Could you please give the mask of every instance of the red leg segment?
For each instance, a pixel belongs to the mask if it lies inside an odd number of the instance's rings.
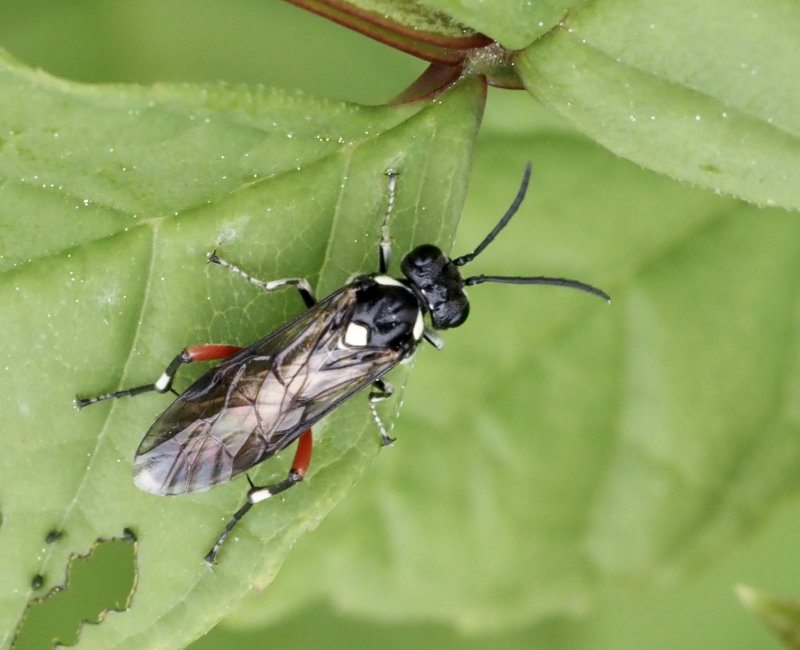
[[[200,361],[214,360],[228,357],[243,349],[243,347],[218,344],[205,344],[185,348],[169,364],[162,375],[155,383],[88,398],[76,397],[74,404],[79,409],[91,404],[104,400],[128,396],[133,396],[143,393],[153,391],[163,393],[171,389],[172,382],[178,369],[185,364]]]
[[[311,458],[313,441],[311,429],[307,429],[299,438],[292,466],[286,478],[275,484],[267,486],[254,486],[252,483],[245,502],[234,514],[217,540],[205,557],[206,562],[214,564],[217,553],[231,531],[250,509],[254,504],[267,499],[290,488],[303,480],[309,466]]]
[[[312,452],[313,441],[311,429],[307,429],[298,440],[297,447],[291,469],[291,472],[297,475],[299,481],[304,477],[310,464]]]
[[[184,351],[189,360],[185,362],[192,362],[205,361],[226,358],[244,349],[238,346],[225,345],[221,344],[204,344],[186,347]]]

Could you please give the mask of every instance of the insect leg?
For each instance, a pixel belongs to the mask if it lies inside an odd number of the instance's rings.
[[[379,245],[379,271],[384,274],[388,272],[391,256],[391,245],[389,229],[389,224],[392,210],[394,205],[395,191],[397,172],[390,170],[386,172],[388,183],[388,193],[387,208],[381,228],[381,239]]]
[[[438,335],[435,331],[426,327],[423,331],[423,337],[438,350],[442,350],[444,346],[444,341]]]
[[[381,441],[383,446],[390,445],[396,440],[389,436],[384,425],[377,412],[375,404],[386,399],[392,395],[394,391],[393,386],[381,378],[373,383],[373,389],[368,396],[370,410],[377,427],[381,436]]]
[[[188,347],[181,351],[169,364],[158,380],[154,383],[88,398],[76,397],[74,403],[76,408],[80,409],[91,404],[108,399],[130,396],[152,391],[163,393],[171,390],[171,385],[177,371],[182,365],[198,361],[205,361],[226,358],[244,348],[235,346],[216,344],[205,344],[201,345]]]
[[[266,282],[259,280],[233,264],[219,257],[215,251],[207,254],[208,262],[218,264],[239,275],[249,282],[261,288],[262,290],[270,292],[285,286],[294,286],[298,291],[306,306],[310,308],[317,302],[309,282],[304,278],[285,278]]]
[[[211,549],[205,557],[207,563],[214,564],[216,555],[229,534],[238,522],[250,509],[253,505],[288,489],[303,480],[310,464],[313,442],[311,429],[307,429],[299,438],[295,454],[290,471],[284,480],[269,486],[255,486],[247,476],[251,486],[248,492],[246,502],[236,511]]]

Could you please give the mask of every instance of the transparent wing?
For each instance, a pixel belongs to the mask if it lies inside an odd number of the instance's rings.
[[[383,347],[351,347],[343,345],[342,340],[355,305],[356,291],[353,285],[348,285],[317,304],[278,330],[222,362],[199,379],[174,402],[153,424],[138,449],[134,464],[134,480],[140,489],[160,495],[178,494],[203,490],[230,479],[283,449],[313,424],[348,398],[387,372],[401,360],[401,352]]]

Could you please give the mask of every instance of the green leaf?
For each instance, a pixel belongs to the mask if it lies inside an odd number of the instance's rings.
[[[21,650],[32,648],[51,648],[58,642],[66,646],[76,645],[83,624],[101,624],[111,610],[122,612],[130,607],[132,594],[135,590],[135,546],[132,539],[123,539],[97,541],[86,556],[76,556],[70,559],[64,588],[58,587],[32,601],[14,641],[14,648]]]
[[[308,482],[239,526],[212,569],[201,559],[233,511],[240,505],[247,487],[243,477],[208,493],[164,499],[138,491],[131,481],[131,458],[148,426],[171,399],[157,394],[105,403],[75,412],[72,398],[152,382],[182,346],[211,341],[246,345],[303,309],[291,290],[266,297],[236,276],[204,261],[211,248],[262,278],[306,276],[320,296],[340,286],[352,272],[375,269],[377,237],[386,207],[386,169],[400,171],[392,232],[397,249],[405,252],[413,242],[432,241],[447,246],[461,211],[472,144],[484,98],[481,84],[467,81],[431,102],[390,108],[364,107],[313,99],[300,94],[222,86],[87,86],[56,80],[3,59],[0,69],[0,225],[0,282],[4,423],[4,450],[0,460],[0,504],[4,553],[0,557],[0,629],[11,636],[31,596],[31,577],[43,575],[45,589],[62,581],[70,553],[85,554],[96,539],[131,530],[137,536],[137,585],[130,610],[83,629],[80,647],[179,647],[206,630],[250,592],[267,586],[299,534],[318,523],[372,461],[379,448],[378,437],[363,402],[346,406],[315,431],[319,438]],[[252,478],[265,482],[286,472],[285,461],[261,465]],[[189,368],[177,385],[178,389],[204,369]],[[65,533],[56,543],[43,543],[51,529]]]
[[[426,8],[425,3],[412,0],[407,0],[400,2],[393,0],[346,0],[342,2],[338,0],[298,0],[297,5],[314,4],[314,10],[318,11],[326,5],[331,5],[357,13],[365,12],[374,14],[389,22],[393,22],[410,28],[426,36],[431,35],[437,35],[445,38],[458,39],[464,37],[468,30],[454,22],[445,14]]]
[[[514,114],[498,114],[490,120],[499,127],[481,133],[468,199],[453,252],[467,251],[485,234],[513,198],[525,159],[532,157],[534,170],[528,197],[511,225],[470,268],[470,272],[559,275],[590,282],[612,293],[611,306],[581,294],[552,288],[484,285],[470,289],[471,317],[463,327],[445,334],[445,350],[420,350],[396,431],[398,441],[316,533],[301,540],[271,592],[249,603],[230,624],[263,625],[317,595],[354,618],[399,622],[437,621],[480,632],[584,613],[597,605],[616,606],[621,594],[641,598],[648,589],[696,574],[765,522],[781,502],[800,488],[800,349],[797,338],[800,223],[782,210],[766,210],[685,186],[643,170],[558,127],[505,131]]]
[[[480,0],[421,0],[422,4],[449,15],[458,21],[492,38],[509,50],[522,49],[553,28],[572,11],[584,4],[581,0],[494,0],[487,2]]]
[[[733,0],[723,3],[645,1],[605,0],[584,4],[555,29],[529,47],[517,57],[517,70],[531,94],[615,153],[674,178],[763,205],[773,205],[793,209],[800,207],[800,118],[796,108],[800,103],[800,89],[788,71],[800,68],[800,48],[796,47],[800,24],[800,6],[791,0]]]
[[[458,65],[472,48],[485,46],[491,42],[486,36],[480,35],[454,21],[446,15],[431,10],[412,0],[398,3],[394,0],[288,0],[293,3],[393,47],[431,62],[448,66]]]
[[[742,585],[737,588],[737,595],[747,609],[758,616],[762,622],[784,641],[786,647],[796,649],[800,648],[800,601],[780,597]]]
[[[612,640],[622,635],[635,640],[624,647],[652,647],[668,628],[676,648],[714,648],[714,643],[698,643],[696,611],[687,611],[682,590],[648,596],[666,611],[654,626],[649,624],[650,609],[642,613],[646,588],[689,575],[695,585],[701,571],[729,553],[734,542],[751,539],[756,529],[770,520],[780,503],[797,494],[798,454],[795,444],[800,432],[800,399],[797,292],[796,216],[773,210],[756,210],[735,201],[685,187],[636,168],[575,137],[564,124],[554,124],[552,116],[545,121],[523,94],[516,94],[519,110],[510,115],[491,112],[499,97],[490,103],[487,122],[497,126],[485,136],[474,167],[474,184],[455,251],[465,250],[486,232],[513,195],[524,162],[534,153],[534,178],[528,200],[509,231],[494,244],[475,267],[477,271],[517,273],[539,272],[571,276],[597,284],[612,293],[615,301],[608,308],[580,295],[548,296],[545,289],[485,286],[472,290],[473,313],[463,329],[446,334],[447,348],[441,353],[425,349],[416,363],[397,434],[398,445],[381,453],[378,464],[313,535],[301,537],[267,598],[271,602],[251,601],[263,619],[322,595],[337,611],[348,610],[354,618],[337,618],[324,632],[339,639],[369,618],[410,620],[407,628],[390,628],[384,637],[406,640],[406,629],[435,646],[438,637],[430,635],[429,627],[412,623],[421,618],[478,629],[541,619],[541,615],[570,613],[570,623],[559,620],[543,624],[532,634],[540,648],[623,648]],[[263,308],[247,302],[253,293],[232,278],[215,280],[231,290],[210,292],[216,307],[231,300],[243,309],[216,313],[206,324],[197,322],[195,308],[194,283],[212,285],[212,269],[197,271],[197,254],[202,255],[208,242],[200,242],[184,257],[185,271],[180,263],[162,265],[159,270],[185,273],[178,296],[171,292],[164,299],[172,302],[169,316],[157,323],[155,334],[137,337],[136,353],[144,353],[135,374],[118,379],[104,353],[117,347],[129,352],[133,335],[117,326],[101,331],[86,328],[102,319],[89,319],[85,300],[79,317],[58,328],[74,327],[75,335],[49,337],[64,289],[58,280],[70,278],[57,267],[37,285],[19,285],[26,298],[40,292],[52,302],[50,320],[45,307],[25,311],[18,300],[2,303],[21,311],[12,329],[5,328],[2,368],[9,367],[4,388],[15,389],[4,398],[6,456],[0,469],[22,468],[1,483],[0,506],[3,515],[0,533],[9,550],[0,559],[5,586],[0,611],[18,611],[26,598],[9,590],[27,584],[43,563],[28,561],[34,554],[55,552],[41,542],[51,522],[59,522],[70,493],[54,495],[63,485],[60,470],[71,462],[85,462],[103,426],[85,422],[91,413],[53,415],[36,421],[28,414],[45,415],[50,404],[61,405],[78,389],[103,390],[114,384],[150,380],[182,343],[206,340],[211,329],[227,339],[229,333],[249,330],[255,335],[301,308],[293,296],[254,297]],[[680,30],[662,30],[674,40],[650,37],[638,11],[640,6],[655,11],[654,5],[625,3],[623,12],[609,12],[608,41],[623,40],[629,50],[653,67],[655,57],[671,74],[708,69],[723,87],[732,80],[721,67],[730,63],[741,43],[743,53],[777,53],[754,75],[746,71],[755,99],[778,109],[784,122],[791,109],[795,84],[780,82],[784,74],[789,81],[793,51],[786,51],[794,4],[759,3],[757,9],[762,19],[781,7],[787,12],[786,21],[772,19],[768,35],[758,42],[746,35],[756,22],[734,19],[737,3],[718,3],[716,10],[733,12],[715,23],[707,17],[716,7],[664,4],[662,11],[687,18],[687,34],[702,35],[679,43]],[[187,61],[177,77],[189,78],[199,68],[209,77],[238,78],[243,69],[250,70],[253,79],[269,78],[270,70],[290,68],[287,55],[263,56],[261,49],[235,49],[224,72],[215,67],[226,53],[206,46],[173,57],[151,53],[150,40],[118,38],[114,42],[124,44],[123,63],[156,59],[160,72],[147,71],[147,75],[175,76],[171,61]],[[82,491],[102,491],[103,511],[113,524],[129,523],[129,489],[130,456],[147,424],[162,406],[142,398],[151,405],[148,413],[138,415],[130,404],[131,424],[114,435],[122,448],[109,465],[97,459]],[[186,137],[185,151],[169,165],[155,167],[151,192],[164,190],[163,202],[170,204],[166,191],[192,191],[194,175],[212,171],[197,187],[206,187],[224,203],[241,191],[235,182],[232,190],[213,189],[225,181],[227,163],[220,162],[217,155],[238,132],[234,127],[210,140],[194,156],[195,138]],[[159,499],[153,515],[165,529],[176,520],[182,535],[162,538],[203,553],[230,511],[240,503],[241,489],[232,489],[224,503],[208,507],[217,492],[197,496],[196,512],[170,517],[178,501]],[[14,243],[35,253],[35,240],[45,243],[70,226],[75,205],[83,218],[96,206],[84,206],[79,195],[68,207],[69,219],[61,219],[56,230],[48,221],[33,221],[41,212],[65,213],[48,204],[43,211],[20,200],[14,214],[29,221],[29,234]],[[250,253],[250,263],[266,277],[299,271],[314,276],[311,238],[305,234],[273,266],[265,265],[261,251]],[[363,186],[374,191],[374,201],[362,215],[374,218],[364,227],[359,250],[350,268],[371,268],[374,262],[373,232],[381,211],[382,188],[379,169]],[[637,130],[642,165],[674,165],[676,155],[666,138]],[[326,428],[326,439],[334,427],[342,445],[358,442],[363,411],[355,403],[349,420]],[[133,611],[112,615],[97,628],[86,628],[82,643],[91,638],[96,646],[108,647],[107,624],[122,626],[139,605],[135,599]],[[141,264],[128,253],[107,263],[93,253],[86,269],[130,267],[137,273]],[[180,611],[167,610],[168,625],[190,628],[206,624],[194,616],[205,608],[193,603],[179,624]],[[353,79],[352,67],[332,64],[318,55],[316,64],[306,69],[335,80],[337,72]],[[709,586],[696,604],[717,612],[717,598],[728,599],[729,587]],[[172,589],[172,561],[159,557],[159,588]],[[248,112],[240,107],[263,93],[216,88],[216,94],[240,93],[241,102],[231,101],[239,114]],[[593,618],[603,624],[587,630],[577,616],[596,603],[605,604]],[[49,584],[62,580],[65,562],[53,559],[46,562]],[[184,318],[190,330],[162,343],[173,318]],[[724,41],[717,28],[724,29],[736,47],[721,57],[706,36],[713,35],[715,46]],[[752,571],[759,571],[759,560],[780,575],[772,548],[752,560]],[[15,103],[23,101],[32,88],[26,87],[10,101],[2,93],[3,115],[16,113]],[[583,58],[576,42],[563,79],[569,82]],[[51,61],[63,61],[61,21],[52,21],[60,27]],[[606,97],[595,94],[583,110],[592,118],[592,105],[605,110]],[[189,95],[179,116],[196,111],[197,94],[186,89]],[[54,101],[42,115],[51,120],[57,118],[63,106]],[[4,359],[10,351],[31,362],[9,366]],[[684,137],[688,129],[670,131],[680,139],[680,147],[695,155]],[[87,545],[68,536],[63,543],[84,553]],[[786,575],[795,569],[790,549],[778,558],[787,563]],[[101,228],[115,217],[108,209],[92,228]],[[172,31],[148,30],[150,36],[169,34],[160,42],[173,44]],[[281,646],[283,637],[261,635],[260,642]],[[628,12],[639,21],[628,31],[612,26],[626,24]],[[333,287],[350,271],[342,269],[329,275]],[[143,630],[161,615],[150,610],[151,620],[134,622]],[[37,532],[27,531],[19,544],[20,518]],[[215,600],[214,606],[230,606],[224,589]],[[96,480],[101,467],[117,473],[103,481]],[[256,518],[265,517],[265,531],[274,521],[265,507]],[[769,86],[760,82],[764,70],[779,83]],[[127,201],[144,201],[150,195],[134,191]],[[275,138],[276,148],[296,145],[287,138]],[[284,189],[278,198],[296,199],[297,190]],[[623,140],[629,127],[609,130],[611,134]],[[273,36],[260,38],[252,48],[276,42]],[[772,186],[777,166],[764,164]],[[267,100],[252,106],[256,116],[270,104]],[[148,512],[154,499],[134,492],[137,503],[146,498]],[[79,167],[69,182],[81,183],[84,173]],[[535,647],[528,637],[518,639],[517,647]],[[8,22],[18,35],[27,21]],[[761,106],[755,119],[763,122],[770,111]],[[408,233],[400,233],[397,251],[407,244]],[[109,363],[106,369],[88,371],[91,363]],[[11,503],[24,504],[23,513],[7,510]],[[701,139],[701,148],[714,152],[714,143]],[[284,626],[301,625],[308,620],[298,616]],[[326,116],[333,105],[322,101],[320,113]],[[294,26],[280,35],[308,33]],[[536,47],[544,60],[547,37]],[[119,308],[104,307],[109,322]],[[365,440],[374,441],[374,431],[366,425]],[[611,117],[623,113],[626,107],[612,106]],[[171,246],[183,249],[183,238],[173,238]],[[90,128],[71,145],[94,135]],[[713,639],[715,630],[706,629],[704,619],[702,633]],[[317,478],[299,489],[317,489]],[[276,228],[276,234],[286,236],[293,228]],[[359,139],[361,127],[356,121],[352,137]],[[629,596],[625,607],[619,606],[621,592]],[[91,376],[94,386],[75,385]],[[143,637],[140,645],[152,648],[152,639]],[[170,86],[170,101],[176,102],[177,89]],[[610,333],[603,331],[604,319],[611,319]],[[579,119],[571,118],[586,131],[595,133]],[[32,197],[44,201],[46,196],[31,189]],[[3,225],[0,246],[5,246],[7,229]],[[582,7],[594,17],[593,2]],[[84,48],[77,48],[76,59],[89,52]],[[125,133],[111,128],[112,140]],[[152,21],[151,4],[142,13]],[[164,635],[168,644],[182,635]],[[256,125],[257,137],[264,137],[265,129]],[[108,50],[97,49],[105,64]],[[99,26],[95,34],[101,39],[107,34]],[[0,254],[15,254],[11,247],[4,247]],[[752,181],[745,177],[740,184],[747,189]],[[80,427],[78,436],[64,425]],[[11,317],[4,313],[0,320],[5,326]],[[141,162],[151,147],[142,146]],[[346,119],[335,129],[348,130]],[[29,168],[35,176],[42,162]],[[213,51],[212,63],[201,57]],[[144,98],[154,97],[152,90],[142,92]],[[204,291],[197,291],[197,300],[205,300]],[[127,182],[118,184],[121,192],[130,186]],[[266,547],[277,543],[266,535]],[[629,33],[639,48],[625,40]],[[217,36],[216,24],[206,33]],[[2,145],[8,140],[5,121]],[[166,128],[167,138],[179,132]],[[645,160],[651,145],[656,153]],[[650,42],[653,53],[641,49]],[[797,180],[789,173],[788,187]],[[497,642],[486,647],[509,647]],[[80,40],[77,29],[71,43]],[[240,147],[247,153],[251,141]],[[209,526],[208,515],[218,518]],[[39,26],[33,34],[47,33]],[[6,181],[0,191],[10,192]],[[328,39],[310,38],[316,44]],[[393,75],[385,71],[382,82]],[[738,567],[728,567],[735,577]],[[746,647],[763,648],[761,642]],[[606,129],[593,127],[602,136]],[[359,63],[373,56],[359,56]],[[114,75],[126,74],[113,67]]]

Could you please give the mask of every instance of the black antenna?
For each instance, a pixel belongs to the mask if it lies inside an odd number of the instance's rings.
[[[579,281],[567,279],[541,276],[533,277],[495,276],[477,275],[465,279],[464,283],[468,286],[489,282],[513,284],[528,284],[551,285],[560,286],[577,289],[600,297],[609,302],[611,301],[610,296],[600,289],[588,284]]]
[[[582,282],[568,279],[541,276],[531,277],[518,277],[477,275],[464,279],[464,285],[469,286],[489,282],[515,284],[532,284],[561,286],[580,290],[601,297],[610,303],[611,297],[600,289]],[[488,246],[503,229],[518,210],[526,194],[531,172],[531,163],[527,162],[522,181],[516,197],[507,211],[498,223],[479,245],[471,252],[452,261],[457,266],[462,266],[470,262]]]
[[[474,251],[458,258],[452,261],[457,266],[462,266],[470,262],[486,248],[506,225],[517,211],[525,196],[527,189],[531,172],[531,163],[527,162],[521,185],[516,197],[507,211],[498,223],[480,244],[476,247]]]

